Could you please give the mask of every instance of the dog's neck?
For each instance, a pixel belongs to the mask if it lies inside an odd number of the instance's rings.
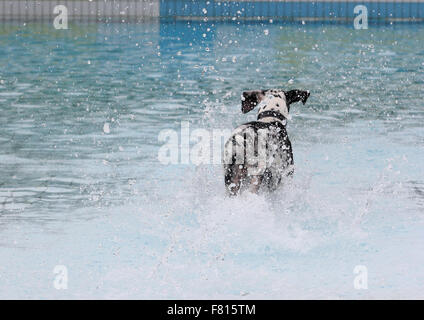
[[[257,120],[259,121],[266,122],[277,121],[285,125],[287,121],[289,115],[289,111],[286,103],[286,99],[284,95],[280,96],[268,95],[259,105]]]
[[[259,113],[257,117],[257,120],[261,120],[264,121],[265,119],[269,119],[274,121],[277,120],[285,124],[287,120],[287,118],[283,116],[280,112],[276,111],[264,111],[260,113]]]

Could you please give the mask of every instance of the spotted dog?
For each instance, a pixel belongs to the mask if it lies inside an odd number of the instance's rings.
[[[247,113],[258,106],[258,112],[257,121],[248,122],[236,128],[226,143],[224,150],[224,168],[226,189],[230,195],[236,195],[246,190],[256,193],[263,189],[270,191],[275,190],[281,182],[282,178],[293,174],[294,164],[291,144],[286,129],[287,120],[291,104],[300,101],[305,104],[310,94],[309,91],[296,90],[286,91],[274,89],[270,90],[261,90],[242,92],[242,112]]]

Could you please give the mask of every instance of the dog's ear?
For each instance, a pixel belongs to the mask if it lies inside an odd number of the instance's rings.
[[[303,104],[305,104],[310,95],[310,93],[309,91],[297,90],[290,90],[292,91],[285,92],[286,98],[286,102],[288,105],[295,102],[302,101]]]
[[[246,113],[254,109],[261,101],[264,97],[265,95],[265,91],[263,90],[256,90],[254,91],[247,91],[243,92],[241,99],[242,99],[242,109],[241,109],[243,113]]]

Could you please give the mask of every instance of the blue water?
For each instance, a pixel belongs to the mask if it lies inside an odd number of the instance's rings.
[[[5,24],[0,29],[0,298],[327,298],[423,298],[424,286],[424,126],[423,92],[424,78],[424,27],[420,25],[381,26],[359,31],[344,25],[300,25],[186,22],[172,23],[149,22],[138,24],[72,24],[69,30],[54,30],[50,24]],[[312,95],[306,105],[298,104],[292,107],[288,130],[293,146],[296,167],[294,179],[273,195],[245,195],[236,199],[225,198],[221,165],[163,165],[158,160],[159,132],[164,129],[180,130],[181,121],[189,121],[192,129],[230,129],[255,118],[255,114],[241,115],[240,94],[245,89],[272,88],[309,89]],[[60,291],[54,288],[55,265],[65,265],[68,271],[68,288]],[[354,267],[364,265],[368,271],[368,290],[354,289]]]

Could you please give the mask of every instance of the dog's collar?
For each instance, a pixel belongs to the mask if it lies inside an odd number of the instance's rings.
[[[279,120],[284,122],[286,119],[280,112],[276,111],[265,111],[258,114],[257,120],[261,120],[261,119],[269,117],[276,118]]]

